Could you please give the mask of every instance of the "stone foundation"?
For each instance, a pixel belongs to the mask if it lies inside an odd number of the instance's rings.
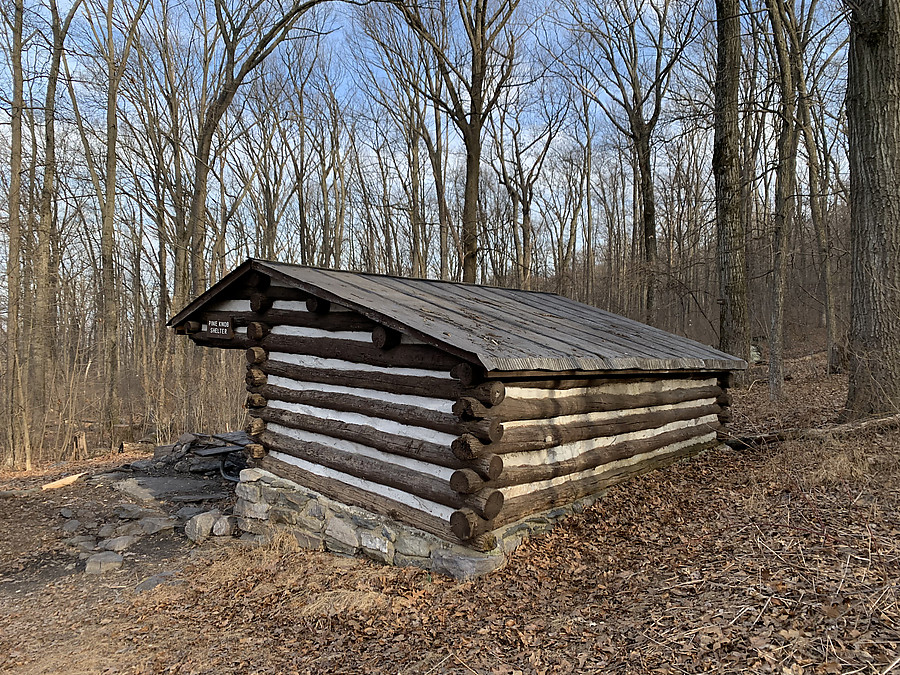
[[[263,538],[283,531],[290,532],[302,547],[314,550],[325,550],[346,555],[362,555],[384,563],[401,566],[414,566],[460,579],[482,575],[501,567],[510,553],[527,537],[549,530],[559,521],[575,512],[580,512],[602,495],[597,495],[563,507],[529,517],[495,531],[498,546],[489,552],[481,552],[445,541],[429,533],[374,513],[338,502],[265,470],[253,468],[241,471],[240,482],[236,487],[237,500],[233,512],[237,527],[244,532]]]

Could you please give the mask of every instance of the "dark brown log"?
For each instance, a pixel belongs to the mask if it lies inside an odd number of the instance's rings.
[[[356,387],[373,390],[451,400],[459,396],[460,386],[457,381],[446,378],[421,376],[412,376],[363,371],[310,368],[277,361],[270,361],[262,366],[267,374],[280,376],[303,382],[314,382],[341,386]]]
[[[306,301],[307,311],[317,314],[328,314],[331,308],[331,302],[327,300],[315,297],[316,296],[309,296]]]
[[[261,272],[253,270],[246,277],[246,285],[251,291],[264,292],[270,287],[271,282],[271,278],[267,275]]]
[[[464,387],[473,387],[481,383],[484,379],[484,370],[477,366],[466,362],[462,362],[451,367],[450,372],[451,376],[459,380]]]
[[[460,540],[471,540],[487,533],[494,529],[493,523],[480,517],[474,510],[465,508],[454,512],[451,516],[450,521],[450,525],[453,532]]]
[[[188,321],[184,323],[184,332],[189,335],[196,333],[200,331],[202,326],[199,321]]]
[[[249,364],[257,365],[265,362],[268,357],[268,353],[264,348],[257,346],[247,348],[246,353],[246,359]]]
[[[721,423],[726,424],[732,420],[732,413],[730,408],[724,408],[718,413],[718,417]]]
[[[605,394],[601,392],[558,398],[517,399],[506,397],[500,404],[489,407],[472,397],[461,397],[453,406],[454,413],[462,419],[495,418],[504,421],[548,419],[561,416],[672,404],[717,397],[724,392],[717,386],[705,386],[639,394]]]
[[[723,391],[716,399],[716,403],[723,407],[727,407],[732,405],[732,397],[731,393],[727,391]]]
[[[248,323],[247,330],[247,337],[251,340],[258,341],[266,337],[270,333],[270,328],[268,324],[256,321]]]
[[[451,488],[460,493],[466,494],[473,493],[484,487],[485,482],[480,475],[471,469],[467,468],[463,468],[454,472],[450,480]]]
[[[372,341],[374,345],[380,349],[386,350],[391,349],[399,345],[401,341],[401,334],[397,331],[381,325],[377,325],[372,331]]]
[[[266,398],[260,394],[252,393],[247,396],[246,402],[246,408],[265,408],[268,402]]]
[[[490,419],[483,419],[460,422],[457,428],[463,430],[463,433],[467,433],[473,435],[483,441],[494,443],[498,442],[503,438],[504,432],[503,424],[495,417]]]
[[[277,400],[346,412],[356,413],[409,425],[455,434],[463,433],[465,427],[451,414],[438,412],[415,406],[393,403],[375,399],[352,395],[303,389],[293,389],[272,385],[267,385],[253,390],[271,400]]]
[[[670,431],[647,438],[622,441],[606,446],[587,451],[567,460],[551,464],[544,463],[532,465],[510,465],[506,462],[503,473],[498,479],[487,484],[478,477],[469,475],[456,477],[465,470],[454,472],[451,484],[456,490],[457,485],[473,490],[478,490],[488,487],[504,487],[529,483],[550,479],[600,467],[604,465],[654,451],[717,431],[719,427],[719,423],[711,423]],[[457,478],[457,484],[453,483],[453,478]]]
[[[496,516],[503,504],[503,494],[497,490],[489,489],[468,495],[459,494],[450,487],[449,483],[431,475],[355,453],[344,452],[328,445],[310,441],[301,441],[266,430],[259,438],[268,448],[350,475],[394,488],[425,499],[454,508],[470,508],[482,517],[491,518]]]
[[[699,443],[672,454],[661,456],[651,461],[633,466],[615,469],[586,478],[514,497],[507,500],[502,511],[492,525],[496,528],[518,521],[530,515],[568,504],[591,495],[598,495],[608,488],[635,475],[668,465],[680,459],[719,445],[717,441],[707,443]]]
[[[245,349],[254,343],[243,334],[235,334],[230,339],[214,338],[209,337],[207,333],[198,333],[190,336],[192,341],[199,346],[206,346],[221,349]]]
[[[453,469],[469,468],[475,471],[486,480],[496,480],[503,472],[503,461],[501,457],[491,454],[465,461],[459,459],[449,452],[446,446],[405,436],[399,436],[383,432],[366,425],[352,424],[335,420],[331,420],[273,408],[267,408],[254,413],[266,421],[277,423],[292,428],[325,435],[365,445],[385,452],[399,455]]]
[[[506,393],[506,389],[504,383],[500,381],[490,381],[475,386],[471,388],[465,389],[460,393],[464,396],[473,398],[487,406],[494,406],[499,404],[504,400]]]
[[[255,293],[251,295],[250,302],[251,311],[255,313],[265,313],[271,308],[274,301],[273,298],[263,293]]]
[[[266,424],[264,420],[258,417],[250,417],[245,429],[250,436],[258,436],[264,432],[266,428]]]
[[[254,443],[250,443],[243,447],[248,452],[249,456],[253,459],[259,460],[266,456],[267,452],[265,448],[262,444]]]
[[[259,387],[265,385],[268,379],[266,373],[255,367],[248,367],[247,373],[245,379],[246,383],[248,387]]]
[[[326,358],[333,358],[383,367],[400,367],[426,369],[446,372],[454,365],[459,362],[459,358],[429,345],[401,345],[387,351],[379,349],[373,345],[358,341],[337,339],[308,338],[296,336],[270,334],[262,341],[262,345],[271,351],[310,355]]]
[[[461,436],[451,444],[452,453],[461,459],[480,456],[486,453],[501,454],[545,449],[566,443],[656,428],[672,422],[694,419],[711,415],[717,415],[722,410],[719,406],[712,404],[703,406],[655,412],[628,414],[624,410],[622,416],[602,421],[590,421],[560,425],[545,424],[537,422],[527,426],[506,428],[501,442],[485,445],[473,436]]]
[[[448,522],[407,505],[344,483],[309,472],[271,457],[267,456],[260,461],[261,468],[294,481],[301,485],[342,503],[363,508],[416,527],[453,543],[468,545],[466,541],[457,537],[453,532]]]

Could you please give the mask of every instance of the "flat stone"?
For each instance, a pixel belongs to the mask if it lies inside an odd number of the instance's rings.
[[[139,539],[135,536],[130,535],[126,536],[121,536],[102,541],[97,546],[108,551],[120,552],[125,550]]]
[[[268,512],[268,519],[272,522],[278,524],[296,524],[298,521],[298,513],[293,509],[281,507],[271,507]]]
[[[260,480],[266,472],[253,468],[242,469],[239,475],[241,483],[251,483]]]
[[[100,574],[118,569],[123,565],[123,557],[118,553],[111,551],[106,551],[101,553],[95,554],[87,558],[85,572],[89,574]]]
[[[323,530],[324,522],[323,520],[319,520],[307,517],[302,514],[298,514],[294,524],[306,531],[312,533],[319,533]]]
[[[325,515],[325,510],[321,503],[313,498],[309,503],[306,509],[306,514],[313,518],[320,519],[324,519]]]
[[[270,473],[261,476],[261,481],[275,488],[295,489],[299,486],[291,481],[274,475]]]
[[[405,556],[428,558],[435,547],[435,542],[430,542],[421,536],[405,531],[398,532],[398,534],[394,543],[396,553]]]
[[[69,533],[73,533],[81,529],[82,525],[81,521],[74,519],[70,519],[62,525],[62,531]]]
[[[203,508],[195,506],[184,506],[176,511],[175,515],[178,519],[183,521],[187,520],[196,515],[205,512]]]
[[[431,558],[431,570],[462,580],[486,574],[499,568],[505,563],[506,559],[504,555],[487,555],[467,554],[451,549],[442,549],[433,552]]]
[[[263,483],[260,486],[261,495],[260,500],[271,505],[275,505],[284,503],[284,494],[285,494],[291,491],[279,488],[274,488]]]
[[[265,535],[260,535],[246,532],[240,536],[239,541],[246,544],[253,546],[258,546],[262,545],[266,543],[267,539]]]
[[[214,493],[180,494],[169,497],[168,501],[179,503],[193,503],[207,501],[220,501],[228,498],[227,494],[220,492],[216,492]]]
[[[246,533],[263,536],[267,534],[269,530],[269,526],[267,521],[263,521],[256,519],[250,518],[236,517],[237,524],[240,530]]]
[[[295,529],[291,531],[292,535],[296,538],[298,545],[304,549],[321,551],[324,547],[324,541],[321,536],[305,531]]]
[[[136,460],[138,461],[131,462],[129,466],[134,470],[141,471],[145,471],[150,468],[154,463],[154,459],[150,458],[151,459]]]
[[[259,502],[261,498],[261,486],[254,483],[248,483],[240,482],[235,488],[235,492],[236,496],[249,502]]]
[[[360,546],[359,538],[351,523],[343,519],[333,517],[326,522],[325,531],[325,540],[327,549],[341,553],[354,554]]]
[[[302,509],[309,503],[310,499],[307,495],[293,491],[285,491],[282,495],[284,502],[292,507],[299,509]]]
[[[112,486],[121,492],[141,501],[149,501],[157,499],[169,499],[176,501],[175,496],[203,494],[202,500],[213,498],[205,491],[215,487],[211,482],[196,478],[165,476],[158,477],[148,476],[137,476],[116,483]],[[199,499],[190,501],[201,501]]]
[[[177,518],[165,517],[148,517],[137,521],[141,527],[144,534],[152,535],[165,530],[172,530],[178,522]]]
[[[250,502],[243,499],[238,499],[233,508],[233,513],[238,516],[263,520],[268,519],[268,513],[271,507],[267,504]]]
[[[83,552],[93,551],[95,549],[97,540],[93,536],[85,535],[82,535],[73,537],[64,541],[65,544]]]
[[[115,533],[116,536],[133,536],[143,534],[144,530],[141,524],[141,521],[129,521],[116,528]]]
[[[210,534],[215,523],[221,515],[218,511],[208,511],[203,513],[196,515],[189,519],[185,525],[185,534],[194,543],[202,543]]]
[[[188,467],[188,471],[191,473],[200,474],[205,474],[218,473],[221,463],[219,459],[210,459],[203,458],[192,460]]]
[[[428,557],[412,556],[408,556],[395,552],[392,564],[401,567],[408,567],[412,566],[428,570],[431,566],[431,559]]]
[[[147,578],[140,582],[135,588],[135,592],[139,593],[151,590],[156,587],[162,584],[171,582],[172,578],[174,577],[175,573],[171,571],[165,571],[161,573]]]
[[[62,518],[69,519],[73,519],[75,516],[75,512],[68,508],[63,508],[59,510],[59,514]]]
[[[232,516],[222,516],[217,519],[212,528],[212,534],[215,536],[232,536],[235,532],[237,528],[236,519]]]
[[[389,564],[393,563],[395,551],[393,543],[378,535],[367,531],[361,531],[359,534],[360,545],[367,556],[376,560]]]
[[[157,515],[157,511],[145,507],[137,504],[127,503],[123,503],[114,507],[113,511],[116,516],[123,520],[135,520],[152,515]]]

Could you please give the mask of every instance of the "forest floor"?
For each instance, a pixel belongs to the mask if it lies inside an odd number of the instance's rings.
[[[101,516],[122,498],[91,482],[0,501],[0,673],[437,673],[512,675],[516,673],[683,673],[712,672],[801,674],[900,672],[900,433],[893,431],[837,440],[787,442],[749,450],[720,449],[620,485],[591,508],[520,547],[504,568],[478,580],[459,582],[414,569],[390,568],[364,560],[298,550],[283,540],[255,549],[232,542],[192,548],[183,537],[136,555],[120,570],[98,576],[84,574],[64,549],[59,510],[83,508]],[[763,375],[734,397],[735,432],[827,426],[837,421],[846,393],[846,377],[825,375],[821,359],[794,361],[784,405],[769,404]],[[129,459],[116,456],[24,474],[0,474],[0,491],[37,485],[74,471],[102,472]],[[172,571],[171,582],[140,593],[134,589],[143,578]]]

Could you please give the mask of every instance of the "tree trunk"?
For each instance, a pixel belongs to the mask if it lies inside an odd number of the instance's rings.
[[[738,102],[739,96],[741,33],[739,0],[717,0],[717,65],[715,93],[713,171],[715,178],[716,221],[720,316],[719,349],[744,359],[749,359],[750,336],[747,287],[747,273],[739,145]]]
[[[851,19],[847,97],[849,144],[851,230],[851,321],[849,347],[850,384],[847,405],[848,416],[858,417],[900,410],[900,201],[897,197],[897,177],[900,173],[900,5],[879,0],[859,0],[849,4]]]
[[[462,242],[463,246],[462,257],[462,281],[468,283],[476,283],[477,258],[478,206],[481,153],[481,129],[470,125],[465,134],[466,158],[466,169],[462,215]]]

